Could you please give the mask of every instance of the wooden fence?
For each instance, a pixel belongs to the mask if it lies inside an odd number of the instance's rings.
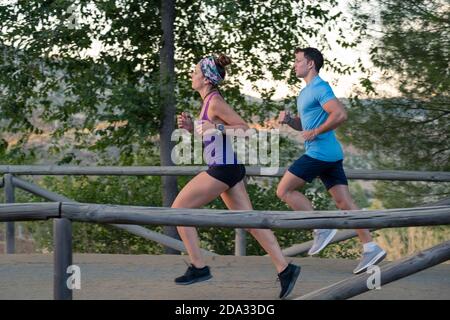
[[[312,212],[290,211],[271,211],[251,210],[243,211],[200,209],[176,209],[166,208],[88,204],[78,203],[61,195],[49,191],[13,175],[125,175],[129,176],[156,175],[195,175],[206,167],[84,167],[62,166],[0,166],[0,173],[5,174],[0,186],[4,187],[6,204],[0,205],[0,222],[7,222],[7,253],[14,253],[14,221],[22,221],[54,219],[54,299],[72,299],[72,293],[66,284],[68,277],[66,270],[72,263],[72,238],[71,221],[102,223],[108,223],[150,240],[156,241],[181,251],[185,250],[182,242],[152,231],[136,224],[162,225],[209,226],[237,228],[237,248],[236,253],[244,251],[243,228],[294,228],[299,229],[332,228],[348,229],[363,228],[378,228],[439,225],[450,224],[450,201],[446,199],[433,205],[402,209],[368,211],[364,210],[348,211],[316,211]],[[416,256],[396,263],[384,270],[385,277],[381,283],[388,283],[450,259],[450,242],[446,242]],[[368,170],[347,170],[348,179],[418,181],[450,182],[450,172],[427,172]],[[329,299],[348,298],[369,290],[361,284],[367,275],[361,275],[299,298]],[[54,202],[50,203],[15,203],[14,192],[17,187]],[[247,167],[247,175],[278,177],[282,175],[287,168],[269,168]],[[292,255],[309,249],[312,243],[305,243],[283,250]],[[336,235],[332,242],[344,240],[355,236],[354,231],[346,230]]]

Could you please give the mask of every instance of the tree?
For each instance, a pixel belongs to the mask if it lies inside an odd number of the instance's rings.
[[[414,1],[374,0],[368,2],[354,1],[354,8],[362,36],[371,41],[370,55],[373,65],[381,71],[383,76],[379,83],[364,79],[363,83],[371,94],[368,99],[360,99],[356,96],[351,100],[350,125],[343,128],[341,135],[344,140],[369,153],[371,161],[379,168],[411,170],[427,170],[450,171],[450,101],[449,97],[450,87],[449,67],[450,63],[450,7],[448,1],[412,0]],[[377,194],[387,206],[409,206],[450,196],[450,189],[448,183],[435,184],[429,183],[377,183]],[[377,86],[381,83],[388,83],[395,87],[398,93],[393,96],[385,96]]]
[[[53,124],[50,132],[57,152],[61,151],[61,137],[69,131],[75,135],[76,147],[100,151],[116,145],[122,153],[133,154],[136,146],[146,148],[159,143],[153,138],[161,129],[160,55],[162,40],[160,1],[115,0],[95,1],[19,1],[18,3],[0,6],[1,35],[0,43],[2,47],[0,84],[2,89],[0,109],[4,125],[0,128],[5,132],[20,134],[19,141],[7,148],[20,147],[28,141],[29,135],[42,133],[41,124],[33,121],[33,115],[43,122]],[[262,91],[264,102],[263,107],[247,102],[239,91],[243,80],[255,81],[267,76],[277,80],[289,79],[291,85],[294,79],[288,75],[292,62],[293,47],[317,39],[323,48],[328,48],[326,33],[344,20],[340,12],[333,8],[338,2],[329,0],[313,6],[301,1],[238,2],[232,1],[184,1],[176,1],[174,26],[175,42],[175,84],[177,110],[189,109],[198,111],[198,98],[191,88],[189,74],[193,66],[202,56],[215,52],[226,52],[232,57],[235,67],[231,72],[225,91],[228,100],[248,119],[253,116],[259,116],[261,120],[279,107],[269,101],[274,89]],[[343,68],[339,62],[330,61],[329,68]],[[342,36],[342,45],[352,45],[351,41]],[[94,45],[98,46],[96,54],[90,53]]]
[[[173,1],[106,0],[102,1],[30,0],[0,6],[0,20],[1,24],[0,45],[3,50],[0,60],[0,112],[3,123],[0,127],[4,135],[3,149],[20,161],[28,157],[26,146],[34,135],[50,135],[53,145],[50,149],[62,163],[77,161],[75,150],[87,150],[98,153],[106,152],[116,147],[119,151],[119,158],[104,157],[109,164],[132,165],[160,165],[170,164],[169,154],[170,146],[168,138],[174,126],[173,109],[198,111],[198,98],[191,89],[189,73],[192,67],[201,57],[214,52],[226,52],[234,60],[236,69],[231,72],[225,88],[226,99],[248,120],[256,115],[261,122],[281,106],[269,100],[276,89],[262,90],[263,106],[246,101],[239,91],[244,80],[256,81],[267,76],[276,80],[286,80],[292,85],[294,80],[288,73],[292,64],[292,53],[295,46],[305,45],[312,39],[320,40],[322,50],[330,47],[325,34],[336,29],[340,35],[339,40],[342,46],[351,46],[356,44],[346,37],[337,22],[345,22],[335,0],[329,0],[313,5],[305,1],[195,1],[187,0]],[[170,205],[176,193],[176,179],[164,177],[164,205]],[[329,68],[348,73],[349,68],[336,61],[330,61]],[[159,164],[150,153],[155,150],[160,152]],[[16,139],[8,139],[5,134],[16,134]],[[141,154],[150,154],[144,159]]]
[[[160,150],[161,164],[164,166],[174,165],[171,159],[171,151],[173,147],[173,143],[171,140],[171,134],[174,130],[175,104],[174,79],[175,81],[174,66],[174,32],[175,4],[174,0],[162,1],[161,15],[162,27],[162,43],[160,53],[160,92],[162,113],[162,117],[160,131]],[[163,206],[170,207],[175,199],[178,192],[176,177],[170,176],[162,177],[163,202]],[[165,229],[165,234],[179,239],[176,228],[167,226]],[[176,253],[177,251],[166,247],[166,253]]]

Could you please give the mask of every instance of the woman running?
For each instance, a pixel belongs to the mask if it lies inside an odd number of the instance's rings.
[[[191,118],[184,112],[177,117],[178,126],[191,132],[195,131],[203,136],[205,151],[205,160],[209,169],[200,173],[196,176],[182,189],[173,203],[172,208],[199,208],[209,203],[220,196],[229,210],[252,210],[252,206],[243,181],[246,173],[244,165],[238,163],[236,155],[233,151],[230,137],[225,135],[225,130],[236,129],[248,130],[249,128],[245,121],[228,105],[218,90],[218,86],[224,79],[226,74],[225,67],[232,62],[227,56],[220,54],[217,58],[213,56],[204,57],[196,66],[191,76],[192,88],[199,93],[203,101],[200,116],[201,123],[194,128],[194,124]],[[267,229],[247,229],[269,255],[277,270],[281,286],[280,298],[284,298],[291,292],[300,273],[300,267],[287,262],[272,231]],[[177,230],[187,250],[191,263],[184,275],[175,279],[175,284],[186,285],[207,280],[212,277],[208,266],[206,266],[200,250],[197,230],[193,227],[180,227]],[[223,134],[222,146],[218,148],[210,148],[216,146],[215,136],[208,138],[207,134],[209,129],[217,129]]]

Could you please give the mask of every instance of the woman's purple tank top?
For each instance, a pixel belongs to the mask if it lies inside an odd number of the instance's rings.
[[[215,166],[229,164],[237,164],[237,156],[233,151],[232,144],[230,138],[232,137],[226,136],[224,132],[222,135],[212,134],[208,134],[203,136],[204,156],[205,161],[208,166]],[[208,112],[209,104],[213,96],[219,94],[218,92],[214,92],[209,96],[203,109],[203,113],[200,119],[205,120],[211,121],[208,117]]]

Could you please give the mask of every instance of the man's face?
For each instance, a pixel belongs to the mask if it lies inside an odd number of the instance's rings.
[[[314,66],[312,61],[308,61],[305,57],[303,52],[299,52],[295,54],[294,69],[295,73],[298,78],[302,78],[306,77],[309,72]]]

